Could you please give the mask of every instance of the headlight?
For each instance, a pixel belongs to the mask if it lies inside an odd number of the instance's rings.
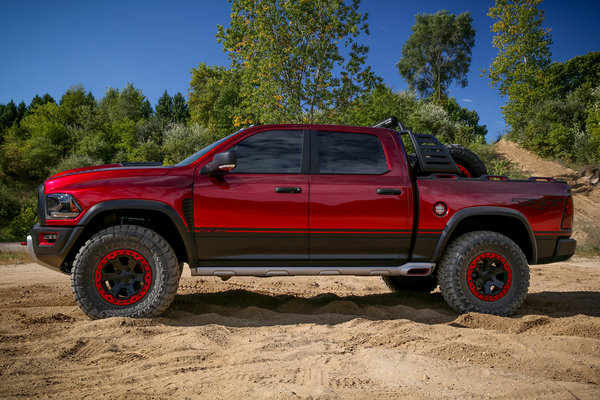
[[[81,213],[82,209],[73,197],[69,194],[50,194],[46,196],[46,210],[47,218],[54,219],[59,218],[72,219],[77,217]]]

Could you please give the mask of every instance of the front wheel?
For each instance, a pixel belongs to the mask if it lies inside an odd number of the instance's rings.
[[[131,225],[120,225],[105,229],[92,236],[79,251],[75,258],[72,270],[72,288],[76,302],[87,315],[94,319],[117,316],[128,317],[152,317],[160,315],[169,307],[176,293],[180,276],[180,266],[173,250],[166,240],[155,232],[144,227]]]
[[[477,231],[462,235],[452,242],[445,252],[440,263],[438,274],[441,293],[451,308],[460,313],[477,312],[505,316],[514,314],[526,297],[529,285],[529,269],[526,258],[517,244],[509,238],[499,233],[486,231]]]

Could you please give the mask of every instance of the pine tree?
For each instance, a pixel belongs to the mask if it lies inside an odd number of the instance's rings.
[[[152,116],[153,112],[153,110],[151,104],[147,98],[142,104],[142,118],[143,118],[147,120]]]
[[[18,112],[17,121],[15,122],[19,123],[23,118],[27,112],[27,107],[24,101],[21,101],[18,106]]]
[[[166,90],[163,94],[158,100],[155,110],[155,115],[160,119],[164,121],[171,121],[172,119],[173,104],[173,100]]]
[[[188,106],[184,97],[179,91],[177,94],[173,96],[172,119],[173,123],[174,122],[186,123],[190,116]]]
[[[19,114],[18,109],[13,100],[12,100],[7,104],[6,104],[2,113],[0,116],[0,130],[4,131],[9,128],[17,121]]]
[[[56,103],[55,99],[49,94],[47,92],[42,98],[42,104],[55,103]]]

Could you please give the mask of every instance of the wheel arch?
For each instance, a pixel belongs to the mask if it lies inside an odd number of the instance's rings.
[[[538,256],[534,233],[529,222],[525,216],[517,210],[500,207],[474,207],[461,210],[456,213],[451,217],[442,233],[434,250],[432,260],[438,262],[447,246],[456,238],[461,235],[469,232],[481,230],[497,232],[508,237],[518,245],[526,256],[528,262],[532,264],[536,264]]]
[[[68,263],[72,262],[80,247],[94,234],[107,227],[121,224],[124,219],[130,224],[146,226],[161,235],[172,247],[180,262],[184,261],[191,265],[195,265],[196,261],[195,246],[191,235],[183,220],[174,208],[167,204],[159,201],[130,199],[132,200],[111,200],[98,203],[91,207],[79,222],[84,228],[76,239],[65,260]]]

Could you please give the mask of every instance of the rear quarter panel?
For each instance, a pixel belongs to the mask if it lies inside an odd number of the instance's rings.
[[[485,216],[489,212],[481,207],[493,207],[493,214],[507,208],[507,213],[518,213],[517,217],[530,225],[525,227],[529,239],[521,243],[530,263],[549,263],[553,257],[558,238],[568,238],[571,234],[571,229],[562,229],[561,225],[565,202],[570,193],[570,187],[565,182],[521,181],[495,181],[479,179],[436,178],[425,177],[417,179],[419,198],[419,215],[417,239],[413,255],[415,259],[421,258],[426,259],[431,257],[438,259],[443,248],[439,245],[447,246],[454,229],[462,218],[458,216],[451,221],[453,216],[464,210],[461,214],[469,214],[467,210],[473,210],[476,215],[482,211],[482,223],[476,229],[486,230]],[[511,216],[495,217],[495,225],[506,217],[507,225],[490,227],[490,230],[502,229],[507,236],[521,235],[511,223]],[[445,216],[437,216],[434,212],[434,204],[442,201],[449,208]]]

